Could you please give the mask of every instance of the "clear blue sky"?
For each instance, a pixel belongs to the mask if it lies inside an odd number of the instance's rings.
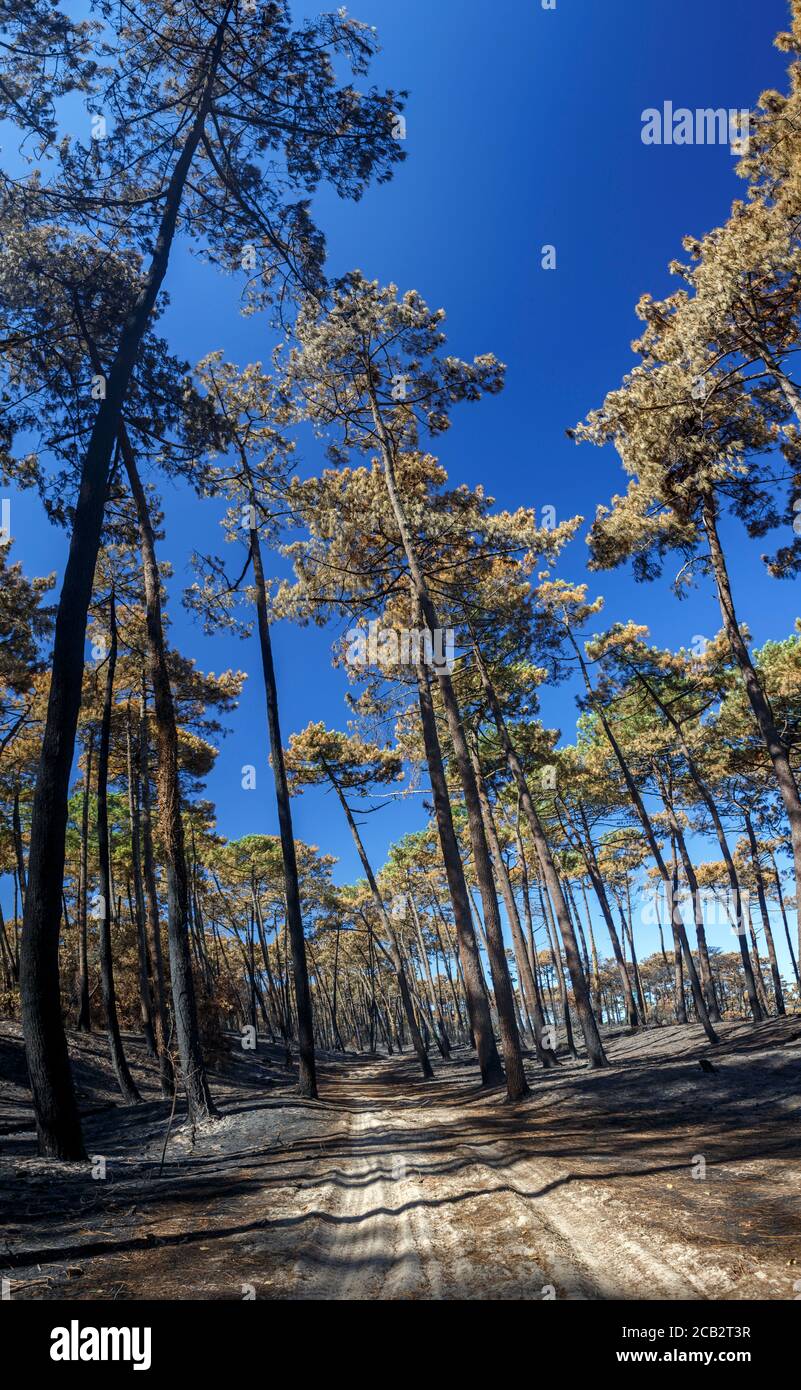
[[[491,350],[509,365],[503,394],[457,415],[440,453],[453,482],[483,483],[502,506],[553,504],[560,518],[579,512],[589,517],[622,483],[616,455],[574,446],[564,433],[618,381],[632,361],[629,344],[638,329],[632,308],[644,290],[660,295],[675,285],[664,269],[687,232],[700,233],[719,222],[743,190],[727,147],[651,147],[641,143],[641,112],[671,99],[676,106],[749,108],[764,88],[783,85],[785,59],[772,48],[772,37],[788,22],[785,0],[558,0],[555,12],[534,0],[365,0],[348,8],[378,29],[383,51],[373,73],[377,84],[409,89],[407,159],[390,185],[373,189],[355,206],[324,193],[316,199],[317,219],[327,234],[332,274],[357,266],[370,276],[418,289],[431,304],[446,307],[451,350],[464,356]],[[162,551],[175,566],[172,637],[208,670],[240,665],[253,673],[209,784],[223,834],[276,830],[272,784],[265,763],[265,723],[256,644],[204,636],[177,602],[191,548],[213,546],[220,509],[164,484],[168,540]],[[174,348],[193,361],[217,347],[239,362],[268,357],[274,342],[264,322],[238,317],[233,284],[180,253],[167,280],[173,303],[163,323]],[[330,670],[330,639],[325,633],[279,625],[274,636],[285,738],[313,718],[344,726],[344,676]],[[719,628],[718,609],[708,588],[679,605],[664,584],[640,587],[624,571],[599,577],[609,618],[648,621],[656,641],[676,647]],[[741,537],[733,552],[733,582],[756,640],[787,635],[797,614],[794,586],[766,579],[754,546]],[[341,858],[336,876],[345,882],[359,873],[346,828],[331,800],[308,792],[295,805],[296,834]],[[48,571],[64,557],[64,538],[49,527],[30,493],[13,498],[14,549],[29,571]],[[422,824],[422,808],[414,801],[369,817],[365,838],[378,864],[392,839]],[[545,693],[544,717],[571,737],[576,711],[565,690]],[[582,577],[585,548],[581,540],[566,555],[561,572]],[[242,791],[239,770],[247,762],[260,769],[256,791]],[[541,246],[557,246],[557,271],[540,269]],[[311,452],[300,471],[316,471],[321,457]],[[723,932],[713,944],[733,948]]]

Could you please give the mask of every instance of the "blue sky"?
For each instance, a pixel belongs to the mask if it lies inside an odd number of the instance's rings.
[[[564,434],[617,383],[632,361],[629,344],[638,329],[633,307],[644,290],[660,296],[676,284],[665,272],[687,232],[700,233],[722,220],[742,188],[726,146],[644,146],[640,113],[652,106],[748,108],[764,88],[783,85],[785,59],[772,48],[773,35],[788,22],[783,0],[558,0],[554,11],[525,0],[363,0],[353,13],[378,28],[383,50],[372,74],[377,84],[409,89],[407,159],[390,185],[371,189],[358,205],[343,204],[325,191],[316,198],[317,219],[328,237],[330,273],[358,267],[371,277],[418,289],[431,304],[446,308],[450,349],[464,357],[491,350],[508,365],[507,385],[501,396],[458,412],[439,452],[453,482],[483,483],[502,506],[553,504],[560,519],[579,512],[588,518],[623,482],[616,455],[573,445]],[[272,785],[264,756],[266,731],[256,643],[205,637],[178,602],[190,550],[214,545],[221,508],[163,483],[168,541],[161,551],[176,568],[170,607],[173,638],[208,670],[236,666],[253,672],[209,783],[221,831],[230,836],[277,829]],[[274,340],[265,322],[238,316],[234,282],[217,275],[180,250],[167,280],[172,302],[163,324],[174,348],[192,361],[219,347],[239,363],[269,356]],[[331,671],[329,635],[279,624],[274,635],[285,739],[313,718],[344,726],[344,675]],[[607,600],[606,617],[647,621],[657,642],[676,647],[719,628],[718,609],[709,588],[678,604],[663,583],[642,588],[624,571],[595,577]],[[759,548],[739,537],[732,550],[732,573],[742,612],[757,640],[788,635],[797,612],[794,585],[768,580],[759,562]],[[295,805],[296,834],[341,858],[336,877],[346,882],[359,868],[337,807],[322,795],[306,793]],[[31,494],[11,498],[15,551],[29,572],[46,572],[62,562],[65,538],[48,526]],[[368,817],[366,843],[379,864],[392,840],[423,823],[419,800]],[[543,716],[571,736],[576,714],[569,691],[557,690],[544,695]],[[582,577],[585,548],[581,539],[566,553],[560,572]],[[250,762],[259,767],[256,791],[241,790],[241,767]],[[542,245],[556,245],[557,270],[541,269]],[[322,458],[315,448],[302,455],[301,472],[316,471]],[[716,944],[732,949],[722,930]]]

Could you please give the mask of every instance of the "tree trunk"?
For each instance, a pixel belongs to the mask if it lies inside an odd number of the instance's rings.
[[[139,974],[140,1018],[143,1032],[149,1052],[154,1057],[158,1056],[153,1023],[153,1012],[149,978],[145,921],[145,905],[141,866],[141,843],[139,817],[139,792],[134,770],[131,729],[131,711],[129,702],[126,715],[126,746],[129,820],[131,839],[131,856],[133,887],[131,906],[136,933]]]
[[[719,1041],[712,1026],[698,973],[693,959],[676,894],[654,833],[653,828],[638,787],[611,727],[603,707],[596,699],[583,656],[573,634],[568,629],[568,636],[576,654],[586,687],[607,739],[621,769],[628,792],[644,830],[650,850],[664,883],[670,886],[671,918],[674,935],[674,943],[678,942],[684,958],[697,1014],[709,1042],[714,1045]]]
[[[267,709],[268,726],[280,832],[288,926],[292,958],[298,1026],[299,1060],[298,1091],[301,1096],[317,1098],[313,1013],[308,972],[296,854],[292,823],[290,799],[286,775],[280,728],[277,686],[274,669],[265,584],[258,531],[255,526],[250,529],[250,547],[254,570],[258,627]]]
[[[701,979],[710,1019],[715,1022],[720,1021],[706,939],[703,912],[703,904],[696,874],[676,812],[674,802],[666,780],[657,769],[655,769],[672,834],[679,851],[692,898],[694,921],[698,945]]]
[[[14,846],[20,892],[23,909],[27,886],[25,860],[19,802],[19,790],[17,786],[14,793],[12,816]]]
[[[505,754],[509,769],[517,785],[522,807],[526,815],[540,866],[543,883],[554,909],[565,952],[574,994],[574,998],[587,1052],[587,1059],[590,1067],[602,1067],[608,1065],[594,1013],[575,933],[546,835],[530,793],[527,778],[508,731],[500,703],[477,644],[473,648],[482,684]]]
[[[629,1026],[633,1028],[638,1026],[639,1018],[629,975],[603,880],[598,863],[584,804],[578,801],[577,808],[584,832],[583,838],[573,824],[565,806],[565,811],[577,845],[584,861],[588,873],[606,925],[620,979],[626,1013]]]
[[[125,428],[121,423],[120,438],[123,460],[137,511],[145,594],[148,675],[153,692],[157,750],[157,781],[159,801],[159,823],[164,854],[167,890],[169,954],[174,1017],[190,1121],[194,1124],[216,1113],[210,1094],[200,1041],[189,937],[189,891],[178,770],[178,736],[172,692],[166,658],[161,607],[160,580],[148,504]]]
[[[78,1008],[76,1025],[79,1032],[91,1032],[91,1018],[88,973],[88,855],[91,776],[94,742],[94,732],[90,731],[86,742],[84,785],[82,808],[80,862],[77,914],[78,918],[78,961],[77,986]]]
[[[83,1159],[85,1154],[61,1011],[58,949],[70,775],[81,696],[86,623],[102,529],[111,462],[123,406],[140,347],[167,270],[184,188],[207,117],[228,17],[227,9],[213,41],[196,113],[168,183],[150,265],[134,305],[124,325],[84,457],[80,487],[73,517],[73,530],[56,617],[49,696],[32,814],[28,874],[20,963],[21,1005],[26,1054],[41,1155],[66,1159]]]
[[[154,1004],[154,1029],[159,1062],[161,1094],[167,1099],[173,1095],[175,1082],[173,1064],[169,1049],[169,1032],[158,899],[156,883],[153,841],[150,784],[150,767],[147,714],[146,683],[143,675],[139,725],[139,781],[141,793],[142,872],[145,899],[145,927],[152,971]]]
[[[775,857],[771,851],[771,860],[777,896],[781,914],[790,957],[797,984],[801,991],[801,973],[799,973],[799,965],[794,952],[785,905],[780,875]]]
[[[482,903],[490,967],[498,1017],[508,1098],[516,1101],[528,1092],[514,1006],[514,1000],[506,957],[499,909],[474,773],[453,686],[448,673],[438,668],[436,673],[461,786],[464,794],[473,860]],[[438,619],[420,574],[420,587],[416,587],[416,596],[423,617],[432,632],[438,629]],[[399,527],[406,535],[406,525],[393,480],[388,485]],[[406,556],[412,568],[412,554],[410,541]]]
[[[692,754],[680,724],[643,676],[638,674],[638,678],[678,738],[691,777],[698,790],[712,821],[726,868],[735,907],[735,930],[737,934],[750,1009],[755,1023],[763,1020],[763,1011],[758,996],[749,953],[743,918],[743,909],[740,886],[735,864],[729,848],[721,818],[714,800]]]
[[[412,1043],[425,1079],[432,1079],[433,1072],[417,1023],[398,941],[362,842],[360,834],[349,805],[335,777],[327,766],[325,771],[338,797],[346,817],[377,910],[387,933],[392,952],[387,954],[395,970],[403,1008],[409,1028]]]
[[[672,932],[674,951],[674,986],[676,1019],[679,1024],[686,1025],[688,1020],[684,990],[682,942],[679,929],[680,915],[677,904],[678,884],[677,860],[674,849],[674,854],[671,867],[672,872],[667,885],[668,902]]]
[[[110,597],[110,646],[107,661],[106,683],[99,741],[97,782],[97,827],[99,874],[99,950],[102,996],[106,1019],[110,1056],[120,1092],[125,1104],[140,1103],[141,1097],[130,1073],[124,1052],[118,1020],[114,980],[111,935],[112,897],[108,816],[107,787],[111,726],[118,643],[114,591]]]
[[[508,1096],[510,1100],[519,1099],[528,1092],[516,1020],[513,994],[505,952],[500,915],[472,766],[456,697],[450,677],[444,666],[436,665],[435,672],[445,712],[456,765],[464,796],[476,875],[482,898],[486,930],[489,942],[489,958],[499,1022]],[[441,627],[417,558],[406,516],[396,483],[392,450],[374,393],[370,386],[373,413],[380,444],[387,492],[409,567],[413,593],[422,616],[433,636]]]
[[[577,1058],[578,1054],[575,1043],[570,1012],[567,986],[552,907],[547,891],[543,889],[542,883],[538,883],[538,890],[543,917],[550,942],[552,962],[555,980],[558,986],[568,1050],[572,1056]]]
[[[587,892],[586,881],[582,875],[580,882],[590,940],[590,947],[592,970],[593,992],[597,1001],[597,1012],[600,1020],[601,1014],[600,1004],[601,996],[600,974],[597,948],[593,928],[591,912]]]
[[[449,1060],[451,1050],[440,1000],[437,999],[433,978],[419,915],[411,893],[407,893],[407,901],[415,928],[421,962],[427,987],[432,1019],[436,1018],[436,1032],[439,1049],[444,1060]]]
[[[548,1069],[558,1065],[558,1058],[545,1037],[546,1025],[532,967],[528,955],[519,914],[509,873],[503,857],[484,779],[477,752],[473,751],[472,756],[485,828],[504,902],[512,936],[514,952],[526,1007],[533,1021],[535,1046],[539,1062]]]
[[[452,815],[430,687],[429,672],[421,665],[417,666],[418,697],[423,737],[440,843],[453,912],[458,948],[458,964],[462,974],[470,1027],[476,1048],[483,1086],[495,1086],[503,1083],[504,1075],[494,1036],[466,882]]]
[[[786,1011],[781,978],[767,904],[764,880],[757,842],[750,813],[744,809],[744,820],[756,883],[759,905],[768,952],[777,1014],[784,1017]]]

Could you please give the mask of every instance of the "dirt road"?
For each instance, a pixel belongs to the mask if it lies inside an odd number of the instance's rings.
[[[327,1061],[321,1065],[324,1101],[298,1102],[286,1086],[265,1096],[257,1071],[247,1087],[239,1081],[222,1098],[223,1118],[193,1134],[185,1124],[172,1133],[163,1169],[155,1164],[164,1144],[161,1109],[95,1118],[91,1152],[109,1153],[109,1182],[91,1182],[80,1165],[54,1165],[48,1174],[27,1156],[13,1166],[13,1212],[0,1271],[12,1279],[15,1297],[361,1299],[672,1299],[793,1298],[801,1286],[801,1141],[798,1122],[801,1043],[797,1019],[765,1026],[729,1025],[711,1075],[697,1067],[705,1043],[691,1028],[609,1041],[615,1066],[595,1074],[567,1060],[554,1075],[531,1068],[532,1097],[514,1108],[476,1086],[475,1062],[466,1055],[440,1067],[432,1084],[419,1080],[412,1059]]]

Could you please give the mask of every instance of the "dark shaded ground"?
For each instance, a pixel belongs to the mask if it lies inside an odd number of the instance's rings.
[[[145,1102],[132,1110],[117,1106],[103,1037],[71,1039],[91,1165],[44,1162],[36,1157],[19,1030],[7,1025],[0,1032],[0,1273],[10,1279],[12,1298],[245,1298],[337,1298],[544,1297],[591,1298],[793,1298],[801,1279],[801,1016],[753,1027],[744,1023],[723,1025],[724,1044],[712,1052],[695,1026],[609,1035],[610,1070],[592,1073],[567,1059],[555,1075],[529,1064],[533,1096],[514,1108],[477,1087],[475,1063],[463,1052],[426,1085],[410,1058],[323,1057],[320,1102],[300,1101],[278,1051],[260,1042],[257,1056],[233,1048],[211,1079],[222,1115],[193,1134],[179,1108],[162,1161],[170,1107],[158,1097],[156,1073],[136,1039],[125,1040]],[[100,1155],[106,1160],[106,1178],[92,1178]],[[698,1057],[713,1058],[714,1073],[701,1070]]]

